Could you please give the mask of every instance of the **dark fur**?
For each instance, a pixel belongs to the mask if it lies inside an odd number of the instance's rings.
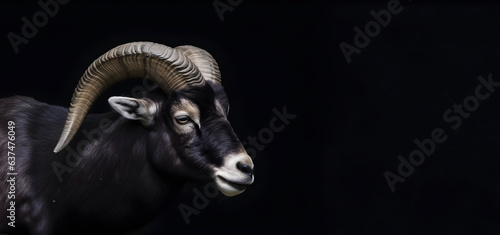
[[[79,143],[88,139],[81,131],[99,130],[99,122],[105,118],[113,120],[113,125],[109,125],[101,138],[94,138],[82,151],[79,158],[69,157],[70,163],[78,161],[70,173],[64,172],[61,183],[52,167],[55,161],[67,166],[66,158],[69,154],[67,148],[56,154],[52,151],[57,142],[66,119],[67,109],[39,102],[31,98],[18,96],[0,99],[0,177],[1,203],[3,208],[8,208],[6,195],[8,191],[7,176],[7,122],[11,120],[16,123],[16,147],[14,151],[16,155],[16,229],[12,230],[7,224],[6,216],[0,216],[0,232],[23,233],[38,235],[51,234],[75,234],[67,231],[81,231],[89,234],[91,230],[121,232],[129,231],[143,225],[154,217],[160,207],[174,197],[186,180],[209,181],[212,165],[220,166],[223,156],[242,147],[229,123],[216,110],[214,103],[215,99],[219,100],[227,113],[228,103],[222,87],[208,83],[203,87],[195,87],[172,93],[169,98],[158,89],[145,95],[158,104],[160,108],[153,127],[145,127],[138,121],[130,121],[113,112],[102,114],[88,115],[69,147],[76,151]],[[186,98],[199,105],[201,116],[201,129],[197,130],[195,136],[180,136],[172,130],[173,121],[169,114],[170,107],[181,98]],[[189,138],[194,138],[190,145],[186,142]]]

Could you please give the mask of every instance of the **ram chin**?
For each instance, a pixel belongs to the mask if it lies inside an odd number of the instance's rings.
[[[220,192],[226,196],[230,197],[235,196],[242,193],[246,190],[247,185],[231,182],[223,177],[221,176],[217,176],[215,180],[216,185]]]

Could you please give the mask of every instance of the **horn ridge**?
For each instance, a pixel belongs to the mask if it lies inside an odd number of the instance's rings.
[[[207,52],[207,51],[197,47],[189,45],[185,45],[181,46],[178,46],[174,48],[186,55],[189,58],[202,74],[205,80],[210,81],[217,83],[221,83],[221,75],[218,64],[211,54]]]

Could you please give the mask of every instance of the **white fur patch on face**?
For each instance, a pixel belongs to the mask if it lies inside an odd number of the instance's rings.
[[[195,123],[201,128],[200,121],[200,112],[198,106],[192,102],[186,99],[180,99],[180,102],[177,104],[172,106],[171,111],[171,115],[174,120],[174,127],[176,132],[184,134],[191,133],[194,128]],[[176,118],[184,116],[189,117],[190,121],[184,124],[179,124],[176,120]]]
[[[218,188],[224,195],[229,196],[234,196],[239,194],[245,191],[246,187],[253,183],[254,179],[254,175],[252,174],[250,175],[238,169],[238,164],[244,164],[248,166],[253,169],[253,162],[244,149],[239,153],[231,154],[225,157],[224,163],[219,167],[214,168],[214,179],[216,184]]]

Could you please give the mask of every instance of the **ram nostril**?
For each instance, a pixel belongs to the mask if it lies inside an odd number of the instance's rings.
[[[253,173],[253,168],[251,166],[244,164],[240,162],[237,163],[237,168],[244,173],[249,174],[247,175],[252,175]]]

